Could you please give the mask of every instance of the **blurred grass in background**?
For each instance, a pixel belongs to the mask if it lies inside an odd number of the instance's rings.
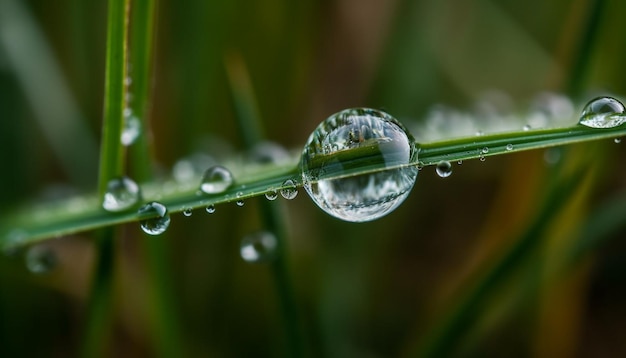
[[[609,142],[573,146],[559,150],[560,162],[548,165],[541,150],[455,164],[453,176],[443,180],[430,168],[422,169],[410,198],[392,214],[376,222],[360,224],[339,222],[323,213],[301,192],[295,200],[284,203],[283,217],[288,226],[288,257],[308,356],[373,357],[426,355],[455,356],[626,356],[622,333],[626,328],[626,244],[618,240],[626,234],[621,228],[626,171],[619,164],[625,145]],[[267,138],[297,152],[320,121],[340,109],[359,106],[383,108],[412,128],[418,128],[434,104],[452,106],[471,114],[488,98],[506,98],[502,119],[529,106],[535,96],[548,90],[567,94],[574,103],[573,124],[583,104],[597,94],[623,94],[626,35],[620,26],[624,5],[616,1],[356,1],[210,1],[178,2],[162,0],[158,3],[153,95],[150,119],[155,171],[165,177],[178,160],[201,152],[218,160],[244,153],[245,144],[238,131],[225,63],[238,55],[248,71]],[[96,190],[98,152],[102,117],[107,3],[69,0],[55,2],[0,0],[0,155],[6,171],[0,177],[1,209],[5,212],[26,201],[50,200]],[[141,240],[166,240],[184,356],[285,356],[279,305],[268,266],[247,264],[238,256],[240,238],[261,228],[258,198],[241,207],[219,206],[215,214],[174,215],[167,237],[146,238],[136,225],[123,226],[116,253],[114,333],[105,356],[165,356],[152,339]],[[58,267],[44,276],[28,273],[20,255],[0,256],[0,356],[70,356],[78,353],[94,253],[92,232],[45,243],[58,255]]]

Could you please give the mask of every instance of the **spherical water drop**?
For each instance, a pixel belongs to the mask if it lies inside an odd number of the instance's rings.
[[[163,204],[156,202],[152,202],[145,205],[138,210],[138,214],[142,217],[147,217],[144,219],[140,220],[141,227],[144,232],[151,235],[159,235],[166,231],[170,223],[170,217],[166,208]]]
[[[589,102],[584,108],[580,119],[579,124],[593,128],[613,128],[621,125],[626,122],[626,117],[625,108],[623,104],[615,98],[607,97],[599,97]]]
[[[479,158],[480,161],[483,162],[486,160],[485,156],[482,156],[482,154]]]
[[[437,164],[436,168],[436,172],[440,177],[445,178],[450,176],[452,172],[452,165],[447,161],[441,161]]]
[[[621,143],[622,139],[620,138],[615,138],[614,141],[614,143],[618,144]]]
[[[236,203],[236,205],[240,207],[244,206],[245,203],[244,200],[237,200]]]
[[[489,148],[488,147],[484,147],[481,151],[482,154],[487,154],[489,152]]]
[[[204,193],[211,194],[215,194],[223,192],[231,186],[233,182],[233,178],[231,172],[227,169],[221,166],[213,166],[205,171],[202,180],[200,188]]]
[[[36,274],[42,274],[47,273],[55,267],[57,263],[57,258],[55,254],[49,247],[42,245],[38,245],[30,248],[27,250],[25,257],[26,266],[29,271]]]
[[[121,142],[124,146],[128,146],[132,144],[136,141],[139,136],[141,132],[141,123],[138,117],[134,115],[130,114],[124,117],[124,123],[121,135]]]
[[[240,247],[240,255],[246,262],[253,263],[258,263],[270,261],[275,257],[278,244],[276,238],[272,233],[263,231],[246,236],[242,239]]]
[[[523,131],[529,131],[531,128],[532,127],[528,124],[527,124],[522,127]]]
[[[463,160],[458,160],[457,164],[460,165],[464,164],[463,163]]]
[[[272,201],[276,200],[278,196],[278,194],[277,190],[273,189],[269,189],[265,194],[266,199]]]
[[[417,154],[414,139],[400,123],[387,113],[372,109],[358,108],[341,111],[331,116],[319,125],[309,138],[303,150],[301,164],[304,187],[315,203],[323,210],[333,216],[346,221],[357,222],[370,221],[384,216],[392,211],[405,200],[413,186],[418,172],[418,166],[409,164],[417,162]],[[364,170],[370,173],[361,174]],[[330,151],[322,148],[332,148]]]
[[[511,144],[507,144],[506,146],[506,150],[509,151],[513,150],[513,145]]]
[[[132,180],[126,177],[119,178],[115,178],[108,182],[106,191],[104,195],[102,205],[105,210],[112,212],[117,212],[125,210],[135,205],[140,200],[140,190],[138,185]]]
[[[295,198],[297,196],[298,192],[297,187],[294,181],[290,179],[287,179],[282,185],[286,187],[280,190],[281,196],[286,199],[291,200]]]
[[[484,134],[485,133],[481,130],[477,130],[475,133],[476,136],[483,136]]]
[[[187,217],[191,216],[193,212],[191,208],[187,208],[183,211],[183,215]]]
[[[211,214],[215,212],[216,210],[215,206],[214,205],[210,205],[206,207],[206,209],[207,213]]]

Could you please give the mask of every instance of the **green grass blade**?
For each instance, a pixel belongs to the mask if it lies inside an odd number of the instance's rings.
[[[287,357],[303,357],[302,337],[295,298],[289,275],[289,267],[287,257],[287,242],[286,224],[283,219],[283,215],[280,211],[279,203],[262,200],[260,210],[265,228],[275,235],[277,242],[275,257],[271,264],[271,269],[274,280],[282,318],[287,346]],[[233,100],[236,109],[239,128],[247,150],[251,150],[262,141],[263,135],[261,123],[256,106],[253,92],[248,73],[242,58],[236,52],[226,58],[226,67],[229,77]]]
[[[573,195],[585,177],[582,169],[563,179],[559,178],[553,180],[547,191],[547,195],[537,213],[536,218],[520,237],[505,254],[501,256],[483,276],[471,287],[458,304],[451,309],[446,315],[429,333],[416,350],[414,355],[421,357],[436,357],[449,356],[459,342],[460,337],[469,329],[474,321],[474,315],[480,311],[480,306],[494,289],[513,271],[538,244],[543,232],[547,229],[554,214],[559,213]]]
[[[104,114],[99,177],[98,186],[98,199],[102,199],[106,190],[108,181],[123,174],[124,163],[123,148],[120,140],[123,123],[123,112],[125,104],[126,53],[129,0],[110,0],[108,10],[108,22],[104,109]],[[109,228],[103,232],[103,236],[97,243],[97,260],[87,310],[87,326],[83,343],[83,355],[90,357],[104,355],[104,343],[108,336],[102,332],[107,332],[110,325],[109,321],[113,303],[112,293],[114,258],[114,229]]]
[[[146,182],[152,179],[151,150],[148,139],[148,135],[150,128],[149,122],[151,90],[153,61],[155,37],[155,26],[158,0],[138,0],[133,2],[133,7],[131,12],[130,57],[132,68],[130,75],[132,79],[132,99],[130,106],[133,115],[139,119],[141,126],[139,136],[129,149],[132,160],[133,179],[137,182]]]
[[[108,181],[115,177],[120,176],[124,173],[124,154],[123,147],[120,141],[123,125],[123,113],[125,106],[125,85],[127,56],[128,6],[129,0],[109,0],[108,17],[107,45],[104,102],[104,116],[101,149],[98,191],[100,197],[105,193]]]
[[[485,156],[501,155],[521,151],[597,140],[610,139],[626,136],[626,125],[610,129],[596,129],[578,125],[567,127],[502,133],[480,136],[473,136],[421,144],[418,159],[420,165],[435,165],[442,160],[452,161],[478,158]],[[135,212],[109,213],[101,210],[98,205],[94,205],[94,197],[74,197],[63,202],[15,211],[0,223],[0,247],[7,248],[24,245],[43,239],[65,235],[115,224],[137,221],[142,218]],[[195,209],[262,195],[270,189],[283,189],[285,180],[290,179],[302,185],[298,165],[298,159],[294,153],[290,162],[280,166],[232,162],[224,164],[233,172],[236,181],[232,187],[222,193],[214,195],[197,195],[201,178],[197,178],[197,185],[182,184],[172,181],[147,183],[142,186],[143,198],[147,201],[159,201],[166,205],[171,213],[180,212],[186,209]],[[389,169],[379,164],[350,166],[351,162],[362,163],[363,152],[358,148],[347,153],[337,153],[348,168],[341,173],[333,173],[325,179],[364,174]],[[514,147],[510,150],[506,149],[509,144]],[[487,154],[483,149],[488,148]]]
[[[132,71],[129,75],[132,79],[132,99],[130,106],[133,115],[137,117],[141,124],[141,130],[139,136],[129,149],[129,160],[131,164],[132,176],[137,182],[147,182],[153,180],[151,150],[148,139],[148,135],[150,128],[149,116],[151,105],[151,84],[156,27],[155,26],[158,0],[137,0],[132,3],[131,16],[130,48],[129,55]],[[152,337],[152,342],[156,356],[167,357],[173,357],[184,355],[182,340],[182,332],[173,292],[170,263],[167,253],[167,246],[168,240],[162,238],[158,240],[140,240],[148,274],[149,287],[148,294],[148,312],[151,320],[150,325]]]

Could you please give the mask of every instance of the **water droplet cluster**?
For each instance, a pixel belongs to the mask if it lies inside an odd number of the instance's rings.
[[[414,139],[400,123],[387,113],[378,110],[363,108],[343,110],[331,116],[321,123],[310,136],[303,150],[301,161],[302,177],[305,189],[314,202],[323,210],[333,216],[346,221],[359,222],[374,220],[384,216],[401,204],[409,194],[417,177],[417,166],[408,164],[417,162],[417,152]],[[376,169],[385,169],[363,174],[353,174],[369,168]]]

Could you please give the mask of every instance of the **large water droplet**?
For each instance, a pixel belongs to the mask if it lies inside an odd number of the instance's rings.
[[[271,260],[276,256],[277,240],[276,238],[272,233],[263,231],[248,235],[242,239],[240,249],[240,255],[246,262],[255,263],[266,262]]]
[[[288,200],[292,200],[293,199],[297,196],[298,192],[297,187],[294,181],[290,179],[287,179],[283,184],[285,187],[280,190],[281,196],[286,199]]]
[[[141,123],[138,117],[130,113],[124,116],[124,123],[121,135],[121,142],[124,146],[128,146],[132,144],[136,141],[139,136],[141,132]]]
[[[38,245],[32,247],[27,250],[25,257],[25,261],[27,269],[31,272],[37,274],[43,274],[48,272],[56,266],[57,262],[57,258],[55,254],[48,246],[42,245]]]
[[[331,116],[319,125],[309,138],[303,150],[301,164],[304,187],[315,203],[328,214],[346,221],[361,222],[377,219],[391,212],[405,200],[413,186],[418,172],[417,166],[408,164],[416,162],[417,154],[414,139],[400,123],[387,113],[372,109],[358,108],[341,111]],[[367,170],[373,171],[366,174],[357,174]]]
[[[135,205],[140,200],[140,190],[138,185],[132,180],[126,177],[119,178],[115,178],[108,182],[106,191],[104,195],[102,205],[105,210],[112,212],[117,212],[125,210]]]
[[[440,177],[445,178],[450,176],[452,172],[452,165],[447,161],[441,161],[437,164],[436,168],[436,172]]]
[[[231,172],[227,169],[221,166],[213,166],[205,171],[202,180],[200,188],[204,193],[211,194],[215,194],[223,192],[233,184],[233,178]]]
[[[593,128],[613,128],[621,125],[626,122],[625,106],[615,98],[607,97],[599,97],[589,102],[584,108],[580,119],[579,124]]]
[[[156,202],[152,202],[145,205],[138,210],[139,215],[148,218],[140,220],[141,227],[144,232],[151,235],[159,235],[166,231],[170,223],[170,217],[166,208],[163,204]]]

